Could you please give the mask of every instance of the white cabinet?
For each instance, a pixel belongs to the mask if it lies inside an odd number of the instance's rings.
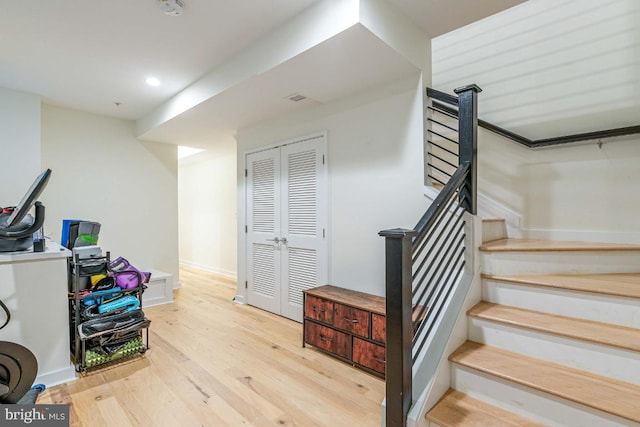
[[[24,346],[35,354],[38,364],[38,374],[35,382],[51,386],[75,379],[75,372],[70,360],[69,349],[69,329],[67,289],[67,259],[71,252],[47,239],[45,252],[35,253],[26,251],[0,254],[0,297],[11,311],[11,319],[7,326],[0,331],[0,340],[15,342]],[[4,313],[0,310],[0,324],[4,322]]]

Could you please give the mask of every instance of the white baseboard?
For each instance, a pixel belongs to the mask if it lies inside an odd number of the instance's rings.
[[[69,367],[59,370],[38,375],[35,380],[35,384],[44,384],[48,388],[71,381],[77,379],[75,370],[73,365],[69,363]]]
[[[237,272],[223,269],[216,267],[201,264],[188,261],[181,260],[180,265],[197,269],[216,274],[233,280],[237,280]]]

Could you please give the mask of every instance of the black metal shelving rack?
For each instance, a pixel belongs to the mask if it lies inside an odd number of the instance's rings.
[[[85,288],[84,282],[89,281],[89,277],[98,274],[107,274],[110,262],[110,254],[108,251],[105,256],[100,257],[80,258],[77,254],[69,259],[68,269],[69,279],[69,320],[71,355],[77,372],[83,372],[92,369],[120,362],[145,353],[149,348],[149,335],[148,326],[142,327],[136,331],[142,344],[138,350],[127,355],[111,358],[106,356],[104,362],[87,364],[87,341],[94,338],[84,338],[80,336],[78,328],[85,320],[82,315],[83,302],[86,298],[93,298],[91,294],[82,295]],[[121,290],[121,295],[136,295],[140,304],[138,308],[142,309],[142,297],[145,287],[140,280],[138,287],[125,290]],[[111,331],[106,331],[103,335],[117,333],[118,329]],[[105,314],[101,318],[108,320],[111,315]]]

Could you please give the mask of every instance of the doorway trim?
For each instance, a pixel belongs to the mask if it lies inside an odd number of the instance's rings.
[[[325,230],[325,245],[327,257],[326,270],[326,276],[330,284],[331,278],[331,208],[330,165],[328,151],[328,132],[324,130],[311,133],[248,149],[241,153],[241,162],[238,162],[238,222],[237,232],[238,238],[237,253],[238,272],[237,292],[233,300],[238,304],[247,304],[247,295],[248,279],[247,268],[248,260],[246,256],[247,250],[247,235],[245,231],[248,223],[247,216],[247,180],[246,171],[248,166],[247,161],[247,155],[313,139],[321,138],[325,156],[324,160],[326,168],[324,176],[320,178],[323,182],[326,193],[326,203],[321,208],[326,219]]]

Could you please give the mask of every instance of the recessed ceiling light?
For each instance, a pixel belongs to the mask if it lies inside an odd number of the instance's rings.
[[[160,80],[154,77],[149,77],[146,79],[146,83],[150,86],[156,87],[160,85]]]

